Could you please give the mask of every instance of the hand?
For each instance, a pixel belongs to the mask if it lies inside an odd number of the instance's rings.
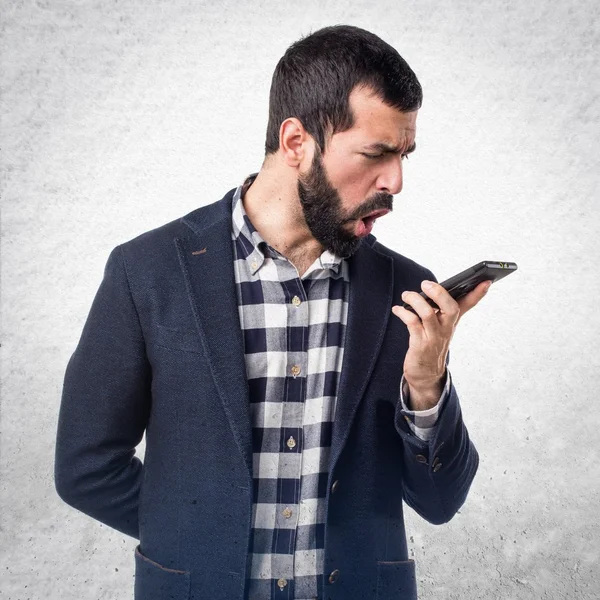
[[[412,306],[419,316],[398,305],[392,306],[392,312],[406,324],[410,334],[409,345],[404,364],[404,376],[410,387],[411,393],[411,405],[415,390],[420,396],[434,398],[432,405],[436,403],[441,393],[441,382],[444,376],[446,367],[446,359],[450,342],[460,318],[483,298],[492,282],[488,281],[482,282],[473,290],[456,302],[444,287],[431,281],[431,287],[427,289],[427,281],[422,281],[422,291],[439,306],[439,310],[432,307],[417,292],[407,291],[402,294],[402,300]]]

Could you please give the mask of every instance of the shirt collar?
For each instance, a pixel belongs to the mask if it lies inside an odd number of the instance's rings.
[[[242,200],[247,190],[251,186],[258,174],[254,173],[246,178],[242,184],[236,189],[232,201],[232,225],[234,238],[240,241],[245,251],[245,259],[253,276],[261,268],[267,257],[276,258],[285,258],[275,249],[269,246],[252,224],[244,208]],[[329,269],[338,274],[343,258],[325,249],[319,258],[319,263],[322,270]]]

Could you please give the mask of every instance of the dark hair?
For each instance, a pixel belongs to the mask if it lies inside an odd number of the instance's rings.
[[[354,26],[337,25],[321,29],[297,41],[289,47],[275,68],[270,91],[269,114],[265,146],[265,155],[275,153],[279,148],[279,132],[282,121],[290,117],[298,118],[323,152],[325,148],[326,136],[329,128],[331,135],[348,130],[354,125],[354,117],[349,106],[349,95],[357,85],[371,88],[384,103],[403,112],[417,110],[422,104],[422,89],[415,74],[395,49],[372,33]]]

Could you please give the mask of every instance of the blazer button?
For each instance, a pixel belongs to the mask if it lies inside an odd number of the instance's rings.
[[[438,462],[433,469],[434,472],[438,472],[442,466],[442,463],[440,462]]]
[[[331,492],[334,493],[338,488],[339,484],[339,480],[336,480],[332,485]]]
[[[418,455],[416,455],[415,458],[419,463],[427,463],[427,461],[426,457],[420,454]]]
[[[334,583],[337,581],[339,574],[339,570],[336,569],[330,574],[329,579],[329,583],[333,584]]]

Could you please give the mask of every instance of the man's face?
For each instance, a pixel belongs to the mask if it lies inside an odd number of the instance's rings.
[[[350,106],[355,116],[355,124],[349,131],[335,134],[330,140],[325,155],[321,154],[316,146],[310,170],[298,176],[298,193],[306,223],[314,238],[328,250],[339,256],[350,256],[358,249],[364,237],[370,233],[375,219],[392,211],[393,195],[399,193],[402,188],[402,158],[414,149],[417,112],[403,113],[386,105],[366,90],[355,89],[350,96]]]

